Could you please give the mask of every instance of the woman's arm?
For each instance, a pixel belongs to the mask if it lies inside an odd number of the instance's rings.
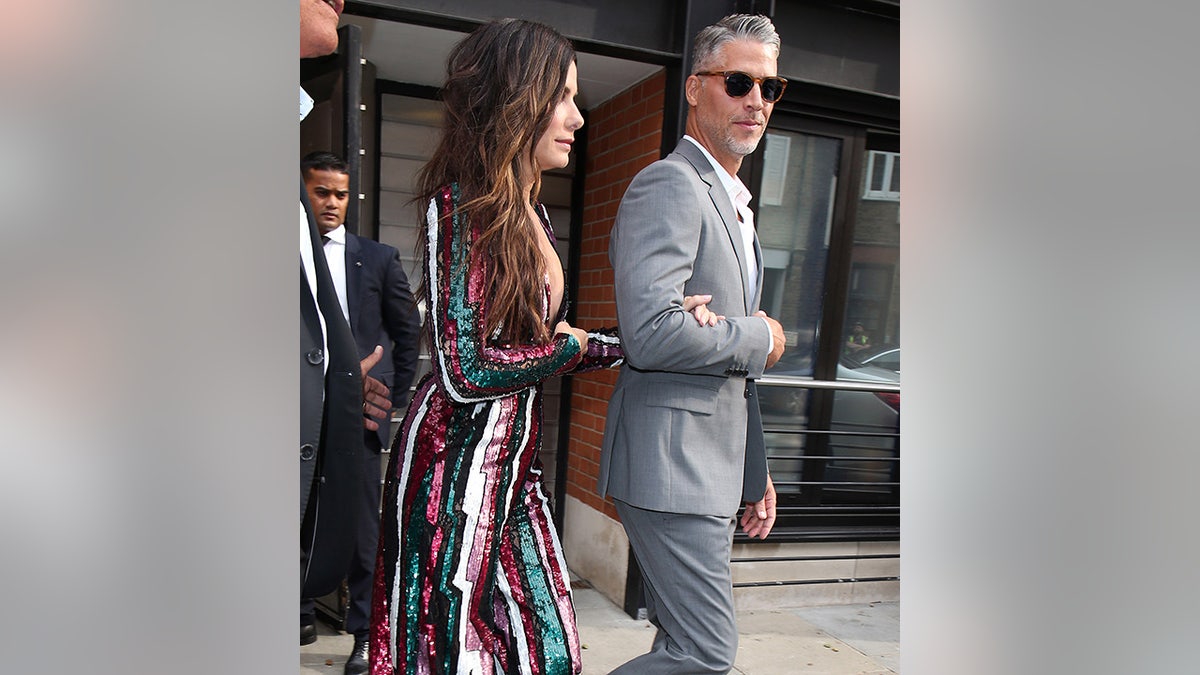
[[[460,402],[473,402],[503,397],[575,368],[583,361],[584,347],[574,335],[558,333],[547,344],[501,344],[482,335],[490,299],[484,281],[486,272],[480,257],[472,257],[457,216],[449,216],[457,202],[457,195],[451,187],[447,187],[430,202],[426,220],[426,274],[432,283],[426,283],[427,321],[432,322],[433,358],[437,359],[442,381],[451,398]]]

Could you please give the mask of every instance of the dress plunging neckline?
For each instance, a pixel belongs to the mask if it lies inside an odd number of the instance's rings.
[[[546,265],[544,305],[543,318],[552,328],[562,314],[563,304],[565,293],[565,274],[554,246],[556,239],[542,205],[534,206],[534,212],[545,236],[538,240],[538,246]]]

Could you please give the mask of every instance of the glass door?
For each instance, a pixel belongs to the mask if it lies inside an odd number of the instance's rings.
[[[787,348],[780,362],[767,372],[759,390],[772,477],[780,498],[780,526],[786,530],[812,533],[898,525],[898,391],[882,394],[854,387],[884,386],[898,390],[898,351],[884,353],[898,344],[898,153],[872,147],[872,134],[853,126],[777,116],[758,154],[743,166],[743,178],[756,194],[755,214],[764,263],[762,309],[782,323]],[[865,366],[854,357],[874,359]]]
[[[782,130],[769,130],[764,137],[755,221],[763,255],[764,276],[761,308],[783,325],[787,348],[780,362],[766,373],[773,378],[812,378],[818,353],[818,337],[824,303],[832,221],[841,161],[843,139]],[[798,494],[803,487],[805,446],[811,439],[804,433],[773,433],[768,436],[771,472],[778,493]],[[767,428],[785,427],[799,431],[808,428],[811,389],[779,385],[760,388],[764,423]]]

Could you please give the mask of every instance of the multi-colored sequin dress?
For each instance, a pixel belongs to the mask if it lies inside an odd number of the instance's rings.
[[[498,345],[481,337],[488,301],[482,266],[468,266],[470,239],[480,231],[474,224],[468,236],[453,213],[459,194],[449,186],[431,201],[427,217],[425,269],[426,329],[431,337],[432,370],[419,384],[393,446],[385,484],[374,592],[370,653],[372,675],[475,673],[567,674],[581,671],[580,649],[566,566],[553,524],[538,459],[542,427],[542,382],[551,376],[617,365],[623,357],[615,332],[591,331],[585,350],[574,338],[558,334],[550,344]],[[545,229],[553,242],[545,209],[539,209]]]

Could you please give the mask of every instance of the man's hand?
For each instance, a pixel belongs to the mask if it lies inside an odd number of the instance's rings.
[[[692,313],[694,317],[701,326],[715,326],[718,321],[726,319],[724,315],[719,315],[709,310],[707,304],[712,301],[712,296],[708,294],[688,296],[683,299],[682,308],[684,311]]]
[[[785,344],[785,339],[782,327],[780,323],[767,315],[764,311],[760,310],[753,314],[763,318],[767,321],[771,332],[773,344],[771,353],[768,355],[765,368],[770,368],[779,361],[784,352]]]
[[[387,420],[391,409],[390,391],[383,383],[367,374],[381,360],[383,353],[382,346],[377,345],[374,351],[360,362],[362,378],[363,410],[363,426],[369,431],[377,431],[380,425],[376,420],[383,421]]]
[[[744,533],[751,538],[765,539],[773,527],[776,517],[776,494],[771,477],[767,475],[766,490],[762,500],[755,503],[746,503],[740,523]]]

